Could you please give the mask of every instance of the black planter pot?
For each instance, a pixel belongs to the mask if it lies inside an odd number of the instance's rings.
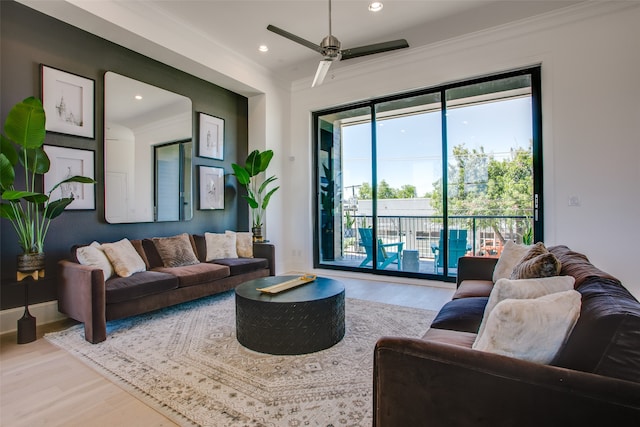
[[[37,271],[44,270],[45,266],[45,253],[24,253],[17,256],[17,271],[23,273],[31,273]]]
[[[253,242],[263,242],[264,240],[264,238],[262,234],[262,227],[254,227],[252,228],[253,238]]]

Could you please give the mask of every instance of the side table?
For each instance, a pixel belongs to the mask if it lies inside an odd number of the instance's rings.
[[[17,344],[24,344],[32,342],[36,340],[36,318],[30,314],[28,307],[29,300],[28,299],[28,290],[29,280],[23,282],[24,286],[25,302],[25,309],[22,318],[18,319],[17,324]],[[27,272],[22,272],[18,271],[16,274],[17,281],[20,282],[30,277],[34,282],[44,277],[45,273],[44,269]]]

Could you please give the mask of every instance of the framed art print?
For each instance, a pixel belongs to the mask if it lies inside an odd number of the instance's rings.
[[[199,166],[199,177],[200,199],[200,210],[209,210],[224,209],[224,168],[205,166]]]
[[[41,65],[42,83],[42,101],[46,116],[46,130],[61,133],[88,138],[94,138],[94,81],[83,77],[43,65]]]
[[[224,120],[219,118],[208,115],[204,113],[199,113],[199,142],[198,155],[201,157],[206,157],[214,159],[223,160],[224,154]]]
[[[64,147],[44,145],[43,147],[49,158],[51,163],[49,171],[44,174],[44,187],[45,193],[49,193],[56,184],[64,180],[73,176],[84,176],[94,179],[94,152],[90,150],[84,150]],[[56,200],[63,198],[71,197],[75,200],[65,208],[68,210],[95,210],[95,184],[85,184],[74,182],[70,182],[62,184],[54,190],[50,196],[51,200]]]

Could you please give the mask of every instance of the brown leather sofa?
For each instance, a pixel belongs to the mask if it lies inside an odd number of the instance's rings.
[[[593,266],[584,255],[572,251],[564,245],[548,248],[562,263],[561,274],[575,277],[575,289],[583,295],[580,316],[568,339],[549,366],[471,349],[492,287],[492,274],[497,258],[465,257],[459,259],[457,289],[453,299],[441,309],[430,328],[422,339],[384,337],[377,342],[374,355],[374,427],[422,426],[534,426],[637,425],[640,421],[640,304],[617,279]]]
[[[200,263],[181,267],[164,267],[161,259],[151,239],[130,240],[134,247],[146,264],[146,271],[136,273],[129,277],[112,277],[105,281],[103,271],[94,267],[79,264],[76,255],[77,246],[72,247],[70,260],[59,261],[57,290],[58,294],[58,308],[60,312],[75,320],[84,323],[85,339],[92,343],[98,343],[105,340],[107,335],[106,326],[107,321],[140,314],[233,289],[240,284],[252,279],[275,275],[275,249],[273,245],[264,243],[253,243],[253,258],[236,258],[216,259],[206,263],[206,247],[204,235],[192,235],[191,240]]]

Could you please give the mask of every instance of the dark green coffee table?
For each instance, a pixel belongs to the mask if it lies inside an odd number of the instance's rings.
[[[270,276],[249,281],[236,287],[236,327],[237,339],[243,346],[258,352],[281,355],[306,354],[326,349],[336,344],[345,336],[345,290],[343,285],[336,280],[319,277],[313,282],[275,294],[262,293],[256,289],[275,285],[299,276]]]

